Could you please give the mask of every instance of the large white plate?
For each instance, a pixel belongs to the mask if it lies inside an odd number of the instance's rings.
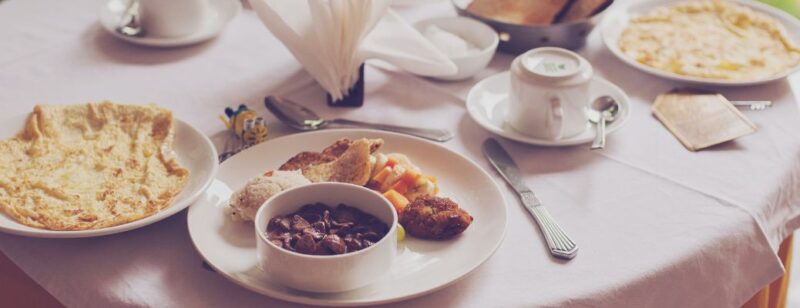
[[[756,80],[738,81],[703,78],[681,75],[664,71],[639,63],[621,51],[618,43],[622,33],[629,23],[631,18],[648,12],[658,7],[684,1],[686,0],[650,0],[626,5],[622,5],[612,10],[605,16],[600,28],[601,34],[606,47],[618,58],[624,62],[642,71],[667,79],[701,85],[724,86],[741,86],[762,84],[782,79],[800,69],[800,65],[769,78]],[[789,37],[796,43],[800,43],[800,21],[788,13],[757,1],[747,0],[726,0],[749,7],[754,10],[764,13],[774,18],[783,24]]]
[[[268,141],[240,153],[222,163],[217,179],[199,201],[189,209],[187,221],[190,235],[198,252],[220,274],[243,287],[268,296],[292,302],[316,305],[372,305],[397,301],[429,293],[456,281],[476,268],[492,255],[503,239],[506,226],[506,209],[504,197],[491,177],[476,164],[463,156],[431,142],[403,135],[369,130],[348,129],[344,130],[328,130],[292,135]],[[232,222],[226,215],[225,208],[232,191],[241,187],[248,180],[268,170],[277,168],[289,158],[302,151],[318,151],[342,137],[352,138],[383,138],[385,142],[382,153],[401,152],[409,156],[425,173],[438,176],[442,194],[455,200],[475,218],[472,224],[461,236],[445,241],[427,241],[407,237],[399,246],[397,259],[390,271],[375,283],[366,287],[348,292],[329,294],[310,293],[289,289],[272,280],[257,265],[255,234],[251,223]]]
[[[588,121],[584,131],[574,136],[556,140],[541,139],[525,135],[512,128],[506,121],[508,109],[510,82],[510,73],[507,71],[490,76],[479,82],[471,89],[467,97],[466,106],[469,115],[483,128],[502,137],[529,144],[544,146],[571,146],[591,142],[595,137],[595,126]],[[630,116],[630,104],[628,96],[618,87],[609,81],[594,75],[590,82],[589,97],[593,99],[602,96],[611,96],[619,105],[619,113],[616,120],[608,124],[605,133],[610,134],[620,129]]]
[[[0,231],[13,234],[33,237],[52,238],[70,238],[93,237],[113,234],[128,231],[146,226],[164,219],[179,212],[194,202],[211,183],[218,168],[216,149],[209,139],[202,133],[187,123],[176,119],[176,129],[175,148],[180,164],[189,170],[190,174],[187,184],[171,205],[156,214],[139,220],[116,226],[94,230],[70,231],[55,231],[30,227],[19,223],[7,215],[0,213]],[[0,128],[0,137],[4,139],[15,135],[22,130],[27,117],[18,117],[5,121]]]

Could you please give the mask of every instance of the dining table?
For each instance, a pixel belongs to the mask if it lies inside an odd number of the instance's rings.
[[[198,128],[221,150],[230,134],[218,117],[226,107],[244,104],[266,119],[270,139],[299,132],[281,124],[263,105],[265,95],[284,95],[326,117],[339,117],[389,124],[448,129],[456,136],[442,145],[471,159],[492,175],[507,200],[480,206],[508,208],[505,238],[492,257],[462,279],[438,291],[388,305],[399,307],[737,307],[778,297],[789,260],[786,255],[792,232],[800,227],[800,95],[800,74],[759,86],[713,88],[732,100],[770,100],[774,106],[761,111],[740,110],[758,128],[756,133],[697,152],[688,151],[652,114],[651,107],[656,96],[683,84],[650,75],[622,63],[603,44],[599,31],[591,32],[586,45],[576,51],[591,62],[595,73],[619,86],[630,97],[630,117],[623,127],[609,135],[605,150],[589,151],[589,144],[561,147],[534,146],[507,140],[485,131],[468,115],[464,102],[472,86],[482,79],[508,70],[515,55],[498,52],[486,69],[473,78],[451,83],[415,76],[380,60],[365,63],[365,103],[360,108],[333,108],[326,105],[324,92],[280,41],[266,29],[253,11],[245,8],[219,36],[207,42],[179,48],[144,47],[117,40],[98,24],[98,12],[107,0],[3,0],[0,9],[0,118],[24,117],[38,104],[75,104],[109,100],[122,103],[154,103],[173,110],[174,116]],[[49,239],[0,234],[0,307],[9,298],[13,306],[115,307],[119,306],[274,307],[295,305],[244,289],[210,269],[191,243],[185,210],[158,223],[120,234],[80,239]],[[533,189],[554,217],[579,246],[578,256],[568,261],[552,257],[534,220],[529,216],[511,189],[485,158],[480,147],[489,136],[499,140],[519,166],[525,183]],[[449,1],[418,1],[422,4],[392,7],[409,22],[456,14]],[[769,295],[769,284],[780,284]],[[619,0],[611,9],[630,1]]]

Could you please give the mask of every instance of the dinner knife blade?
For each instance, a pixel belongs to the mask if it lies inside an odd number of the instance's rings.
[[[494,138],[488,138],[483,145],[484,154],[491,164],[518,194],[525,208],[531,215],[537,223],[544,236],[550,251],[553,256],[565,259],[571,259],[576,256],[578,249],[577,245],[555,221],[530,188],[523,183],[521,172],[511,157],[499,143]]]

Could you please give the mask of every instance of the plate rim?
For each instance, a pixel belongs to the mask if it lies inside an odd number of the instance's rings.
[[[287,139],[301,135],[322,134],[356,134],[363,132],[378,133],[400,138],[406,138],[429,144],[456,155],[476,169],[490,181],[494,190],[500,195],[503,209],[503,226],[499,239],[491,249],[485,258],[454,279],[429,289],[418,292],[392,298],[377,300],[345,300],[335,301],[290,295],[284,292],[260,289],[237,279],[219,268],[201,251],[191,229],[190,218],[198,207],[190,207],[187,213],[187,228],[193,247],[205,262],[218,274],[237,285],[258,294],[286,302],[309,305],[317,305],[334,307],[379,305],[400,302],[432,293],[447,287],[467,277],[493,257],[504,241],[508,230],[508,200],[496,180],[483,168],[470,158],[458,152],[436,143],[417,137],[398,133],[364,128],[335,128],[315,131],[295,133],[268,140],[244,151],[251,151],[258,147],[265,147],[269,142],[280,139]],[[215,177],[213,182],[225,183]],[[219,165],[221,169],[225,162]]]
[[[220,166],[217,162],[213,166],[208,178],[205,179],[200,189],[185,198],[183,202],[173,202],[163,210],[144,218],[119,225],[98,229],[70,231],[59,231],[43,229],[32,227],[35,230],[20,230],[10,228],[0,225],[0,232],[20,236],[35,238],[50,238],[57,239],[80,238],[87,238],[111,235],[131,231],[151,225],[173,216],[190,206],[208,189],[215,179]],[[215,158],[218,156],[216,148],[209,138],[198,129],[187,122],[178,118],[174,118],[179,124],[187,128],[193,133],[201,137],[207,147],[211,150],[210,154]],[[10,221],[18,225],[29,227],[16,221],[12,218],[8,217]],[[27,117],[30,115],[27,114],[20,117]],[[0,215],[9,216],[1,212]]]
[[[614,23],[623,23],[626,27],[630,19],[625,15],[631,15],[633,9],[641,7],[649,7],[653,8],[688,1],[686,0],[647,0],[639,2],[628,2],[612,9],[603,19],[599,28],[603,44],[616,58],[630,66],[648,74],[669,80],[701,85],[730,87],[759,85],[779,81],[800,70],[800,63],[781,73],[768,78],[753,80],[741,81],[714,79],[681,75],[660,70],[640,63],[632,59],[621,51],[614,37],[618,37],[625,27],[614,27]],[[790,28],[800,30],[800,19],[796,18],[788,13],[761,2],[756,1],[724,0],[748,7],[777,19],[790,35],[792,32]]]
[[[476,96],[481,90],[486,88],[486,84],[495,80],[495,79],[510,78],[510,71],[504,71],[489,76],[481,80],[472,87],[467,95],[466,104],[467,112],[474,121],[480,126],[490,132],[504,138],[527,144],[551,147],[563,147],[576,146],[591,142],[593,138],[585,139],[547,140],[525,136],[515,132],[511,133],[507,131],[489,123],[482,117],[477,116],[474,107],[480,104]],[[626,111],[621,118],[613,122],[607,129],[607,134],[611,134],[617,131],[624,126],[632,115],[632,108],[630,98],[624,90],[609,80],[599,76],[595,75],[591,78],[605,83],[624,96],[619,104],[624,106]]]

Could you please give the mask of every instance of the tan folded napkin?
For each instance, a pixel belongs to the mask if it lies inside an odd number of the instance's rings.
[[[718,93],[691,91],[693,90],[678,89],[658,96],[653,105],[652,110],[655,117],[690,151],[696,151],[753,133],[757,130],[755,125],[733,106],[725,97]]]

